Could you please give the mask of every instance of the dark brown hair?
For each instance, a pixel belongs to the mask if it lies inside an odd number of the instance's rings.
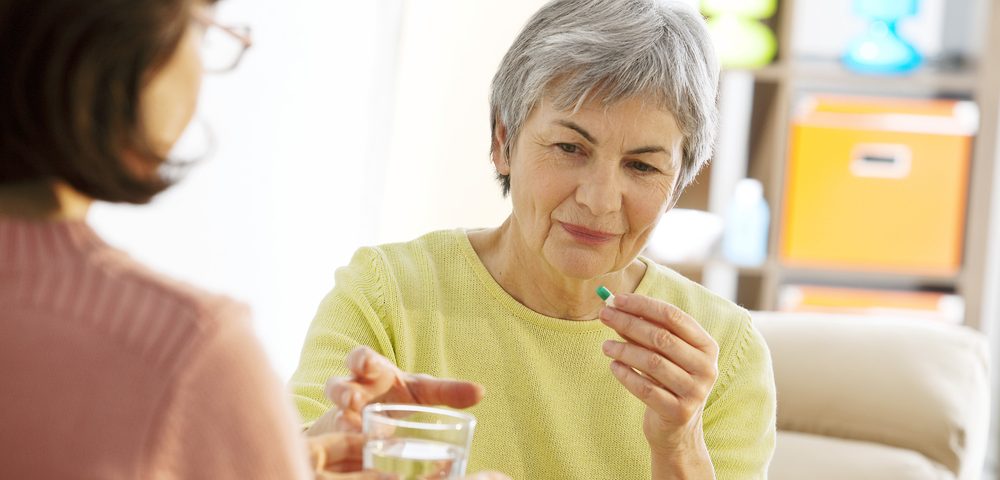
[[[140,93],[152,75],[173,53],[190,24],[195,4],[212,3],[201,0],[0,0],[0,184],[52,179],[61,180],[94,199],[115,202],[145,203],[172,183],[159,171],[165,159],[156,153],[140,119]],[[142,176],[126,166],[124,156],[147,165],[156,174]]]

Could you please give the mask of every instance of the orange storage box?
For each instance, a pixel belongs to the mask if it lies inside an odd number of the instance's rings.
[[[971,140],[979,124],[976,106],[966,101],[899,99],[831,96],[815,96],[804,99],[798,106],[791,130],[780,235],[780,259],[788,265],[828,268],[848,268],[936,274],[955,274],[961,267]]]
[[[869,315],[885,315],[937,320],[961,325],[964,317],[964,302],[959,295],[922,291],[861,289],[811,285],[785,285],[779,292],[778,311],[843,313]]]

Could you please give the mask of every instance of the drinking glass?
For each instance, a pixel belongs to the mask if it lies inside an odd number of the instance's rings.
[[[405,404],[372,404],[365,407],[362,413],[363,430],[367,438],[363,453],[364,468],[395,475],[399,480],[456,480],[464,476],[476,421],[473,415],[448,409]]]

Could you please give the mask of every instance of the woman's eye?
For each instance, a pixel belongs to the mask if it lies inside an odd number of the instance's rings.
[[[648,164],[642,162],[634,161],[629,163],[629,167],[641,173],[652,173],[657,171],[656,168]]]
[[[557,146],[564,152],[570,154],[574,154],[579,153],[579,147],[574,144],[562,143],[558,143]]]

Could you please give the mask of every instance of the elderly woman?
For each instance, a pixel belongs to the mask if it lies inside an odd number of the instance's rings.
[[[717,65],[701,16],[681,5],[653,0],[556,0],[547,4],[529,21],[504,58],[492,86],[492,161],[504,193],[512,196],[513,212],[498,228],[434,232],[407,243],[360,249],[349,265],[337,271],[335,287],[321,305],[306,340],[299,368],[292,381],[299,410],[309,422],[309,434],[357,427],[359,410],[369,402],[393,401],[470,407],[481,423],[471,452],[471,466],[506,471],[516,478],[546,479],[709,478],[765,478],[775,436],[775,396],[769,354],[747,312],[670,270],[638,256],[656,224],[710,157],[716,126]],[[602,285],[617,293],[612,307],[604,305],[594,291]]]

